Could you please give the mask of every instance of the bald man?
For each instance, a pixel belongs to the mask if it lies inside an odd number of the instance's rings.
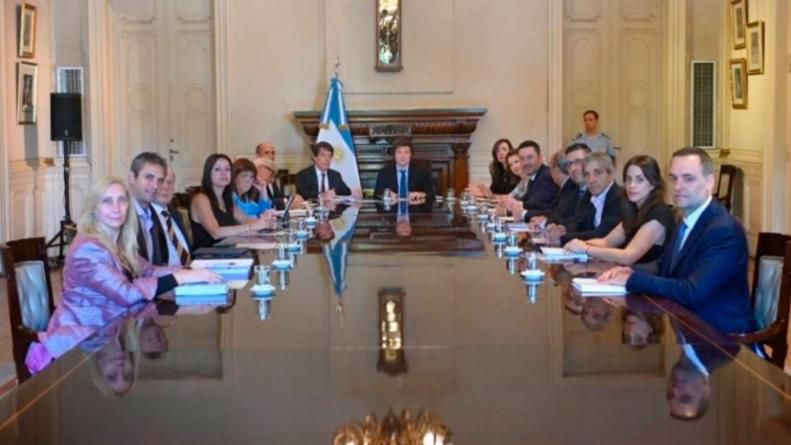
[[[256,157],[270,158],[273,163],[275,162],[276,150],[274,145],[270,142],[262,142],[256,146]]]

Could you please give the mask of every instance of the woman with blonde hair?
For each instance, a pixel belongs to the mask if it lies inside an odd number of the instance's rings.
[[[51,318],[46,332],[40,333],[28,351],[26,362],[32,373],[39,372],[53,360],[59,357],[107,323],[125,313],[134,305],[152,300],[157,296],[167,293],[180,284],[200,282],[220,282],[221,276],[205,270],[190,270],[168,267],[155,267],[138,255],[137,234],[138,230],[136,214],[130,211],[130,197],[128,188],[120,179],[106,178],[95,183],[86,196],[84,207],[77,226],[78,232],[69,249],[63,272],[63,291],[59,304]]]

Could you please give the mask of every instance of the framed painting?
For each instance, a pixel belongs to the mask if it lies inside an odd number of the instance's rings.
[[[746,29],[747,49],[747,69],[749,74],[764,74],[764,21],[757,21],[747,25]]]
[[[748,92],[747,73],[747,61],[742,58],[738,59],[730,59],[730,75],[731,87],[732,107],[735,109],[746,109],[747,107]]]
[[[747,10],[747,0],[732,0],[730,9],[731,13],[732,34],[733,38],[734,48],[739,49],[745,48],[746,44],[745,32],[748,21]]]
[[[397,72],[403,69],[402,61],[401,28],[402,4],[401,0],[375,0],[376,4],[376,43],[375,47],[376,53],[376,60],[375,69],[378,71],[389,72]]]
[[[35,124],[37,115],[36,99],[37,95],[37,65],[29,62],[17,62],[17,120],[19,124]]]
[[[37,7],[28,3],[23,3],[20,7],[19,17],[18,50],[18,56],[22,58],[33,58],[35,55],[36,33],[37,11]]]

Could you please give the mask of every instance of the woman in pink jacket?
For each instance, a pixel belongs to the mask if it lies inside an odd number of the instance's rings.
[[[73,241],[66,259],[63,274],[63,294],[45,332],[39,333],[39,341],[32,344],[26,358],[26,363],[31,372],[36,373],[111,321],[143,303],[153,300],[157,296],[167,293],[180,284],[199,282],[220,282],[222,277],[208,271],[153,266],[139,256],[137,243],[138,223],[136,214],[130,211],[131,201],[127,186],[119,179],[107,178],[94,184],[85,199],[83,212],[78,221],[78,233]]]

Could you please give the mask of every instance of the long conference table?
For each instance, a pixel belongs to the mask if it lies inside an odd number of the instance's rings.
[[[545,279],[527,282],[520,275],[526,253],[509,259],[477,222],[454,205],[438,204],[430,209],[414,209],[407,217],[370,206],[334,212],[332,241],[309,240],[290,271],[271,273],[276,292],[270,299],[253,298],[248,285],[223,307],[159,302],[114,322],[0,400],[0,444],[322,444],[339,443],[572,444],[791,444],[791,379],[749,349],[733,343],[677,304],[648,296],[584,298],[569,286],[572,276],[593,276],[607,265],[595,263],[541,264]],[[263,250],[256,253],[261,264],[272,262],[275,252]]]

